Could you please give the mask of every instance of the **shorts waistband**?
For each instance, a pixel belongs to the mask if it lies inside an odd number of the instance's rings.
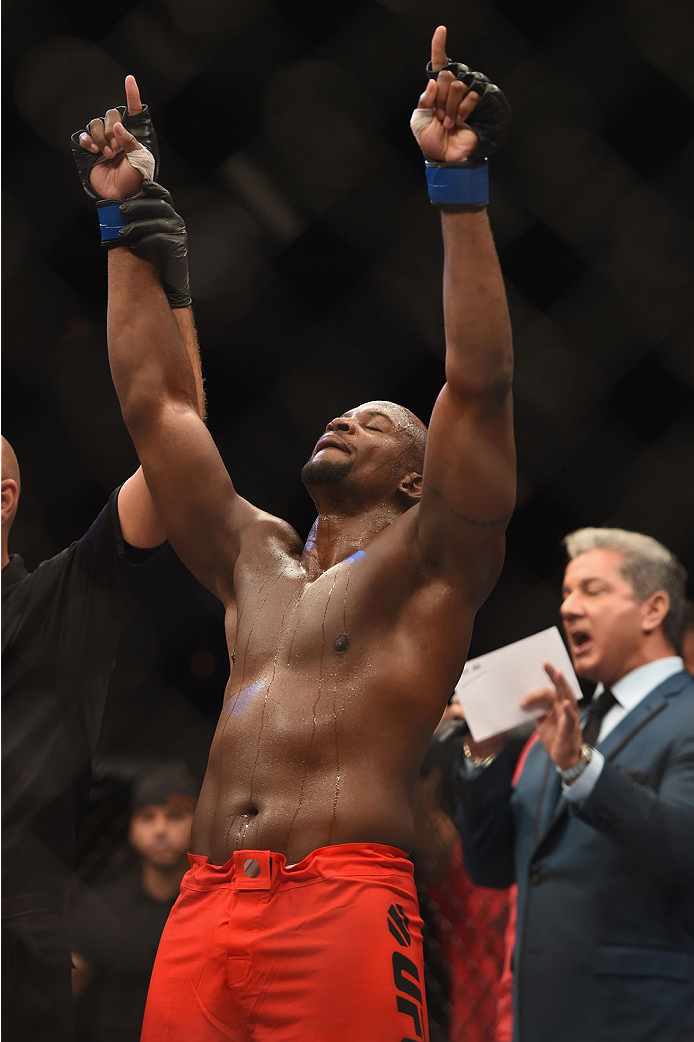
[[[313,851],[298,863],[288,866],[285,855],[271,851],[247,849],[236,851],[224,865],[213,865],[205,855],[188,854],[190,869],[183,878],[182,888],[209,890],[222,886],[238,890],[273,890],[306,885],[331,877],[382,876],[389,873],[413,876],[413,866],[405,852],[398,848],[382,844],[352,843],[326,846]]]

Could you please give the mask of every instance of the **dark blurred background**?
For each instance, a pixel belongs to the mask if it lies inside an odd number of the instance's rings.
[[[441,246],[437,215],[427,200],[421,159],[408,120],[423,86],[432,30],[441,23],[449,25],[449,55],[485,72],[506,91],[516,115],[511,140],[491,164],[491,218],[507,283],[515,334],[519,495],[503,576],[479,616],[470,654],[478,654],[556,623],[565,532],[584,524],[617,525],[647,532],[671,547],[694,574],[694,338],[693,307],[694,10],[689,0],[471,0],[466,4],[420,0],[373,0],[317,5],[265,0],[123,0],[117,5],[5,0],[3,41],[4,247],[3,431],[17,450],[25,485],[10,547],[32,568],[82,534],[136,461],[110,381],[105,344],[106,266],[93,209],[79,185],[69,152],[69,134],[123,99],[123,76],[133,72],[153,113],[162,152],[161,176],[189,228],[192,288],[208,387],[209,424],[241,495],[290,520],[304,537],[314,517],[299,479],[300,468],[328,419],[366,399],[393,398],[427,419],[442,380]],[[179,565],[162,596],[145,605],[128,638],[135,651],[118,665],[102,737],[102,755],[179,755],[200,779],[228,671],[218,605]]]

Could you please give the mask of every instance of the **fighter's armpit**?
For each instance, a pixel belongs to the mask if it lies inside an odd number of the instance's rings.
[[[509,522],[512,516],[512,512],[507,513],[499,517],[491,519],[485,519],[473,518],[465,515],[454,507],[453,507],[444,494],[429,482],[423,482],[423,488],[436,495],[457,518],[470,525],[477,527],[485,527],[506,526]]]

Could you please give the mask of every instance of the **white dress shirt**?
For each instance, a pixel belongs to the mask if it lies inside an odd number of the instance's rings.
[[[602,721],[596,743],[603,740],[620,722],[635,707],[655,688],[671,676],[683,670],[685,666],[680,656],[668,656],[648,663],[633,670],[618,680],[610,689],[617,701],[608,711]],[[601,773],[605,762],[604,756],[598,750],[594,750],[591,761],[572,785],[562,784],[563,795],[570,802],[582,802],[589,796]],[[592,698],[597,698],[605,687],[599,683]]]

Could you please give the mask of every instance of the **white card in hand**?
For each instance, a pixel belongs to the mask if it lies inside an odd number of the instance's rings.
[[[551,686],[543,667],[543,663],[548,661],[562,673],[579,701],[583,696],[568,653],[558,630],[555,626],[468,661],[455,688],[474,741],[480,741],[508,730],[542,714],[540,710],[532,712],[521,709],[518,702],[536,688]]]

